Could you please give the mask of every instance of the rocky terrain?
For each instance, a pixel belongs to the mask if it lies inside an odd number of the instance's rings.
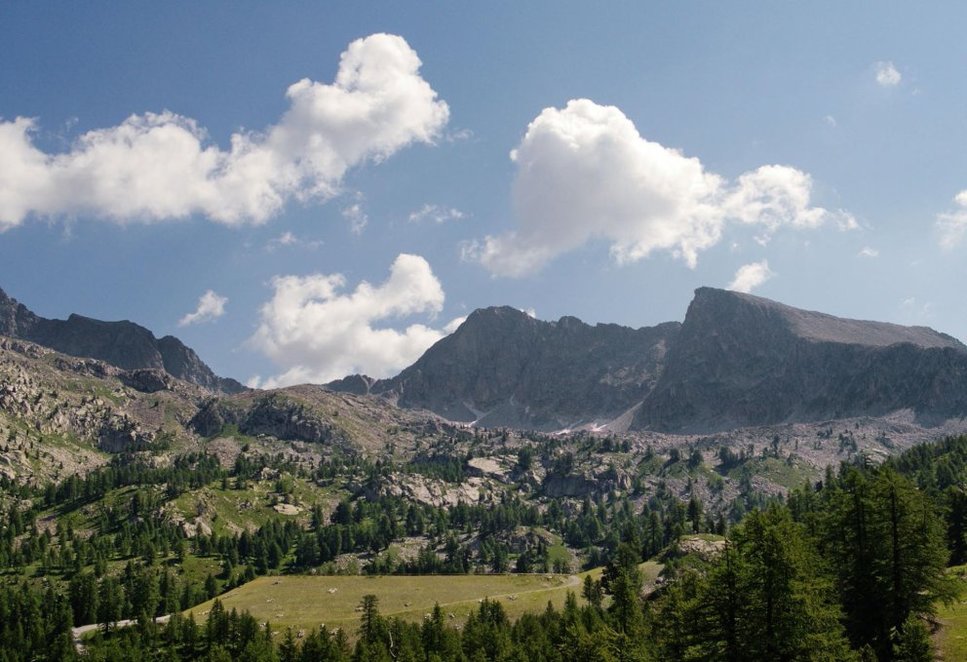
[[[159,349],[174,343],[128,322],[107,323],[74,316],[66,322],[44,321],[7,297],[2,300],[0,326],[11,335],[0,337],[0,477],[34,485],[90,471],[119,453],[145,455],[162,465],[185,453],[201,450],[230,469],[240,455],[292,457],[301,466],[313,467],[337,455],[400,464],[393,480],[377,486],[352,483],[350,491],[396,496],[434,506],[484,502],[509,491],[539,499],[569,499],[661,489],[683,496],[694,493],[723,508],[739,493],[739,483],[767,495],[820,477],[825,467],[862,455],[876,461],[920,442],[967,431],[967,349],[955,339],[928,329],[848,320],[800,310],[753,296],[705,288],[698,290],[684,322],[636,330],[613,325],[589,326],[571,317],[545,323],[507,306],[476,311],[454,334],[436,344],[418,362],[393,379],[376,381],[356,375],[325,387],[306,385],[268,391],[217,392],[203,367],[181,380],[167,368]],[[79,358],[19,337],[36,337],[114,359]],[[523,470],[516,454],[528,446],[541,458]],[[688,470],[674,469],[688,458]]]
[[[247,389],[236,380],[219,377],[199,358],[195,352],[172,335],[158,339],[148,329],[128,321],[107,322],[73,314],[66,320],[49,319],[38,316],[0,289],[0,335],[27,340],[73,356],[98,359],[126,370],[146,369],[163,371],[172,377],[193,383],[209,390],[227,393],[238,393]]]
[[[559,429],[570,426],[575,420],[614,419],[643,399],[655,386],[667,349],[679,332],[680,324],[672,323],[636,330],[611,324],[590,326],[571,316],[555,322],[539,321],[512,307],[477,309],[457,331],[431,347],[419,361],[392,379],[375,381],[357,375],[328,385],[332,389],[383,395],[404,408],[426,408],[448,419],[488,427],[504,426],[535,429]]]
[[[417,362],[392,379],[374,381],[358,374],[326,385],[333,390],[377,394],[403,407],[428,409],[445,418],[486,427],[505,426],[552,431],[578,428],[621,433],[629,430],[686,433],[718,432],[744,427],[886,415],[911,410],[918,423],[929,426],[967,415],[967,347],[952,337],[926,328],[845,319],[798,309],[755,296],[710,288],[699,288],[682,324],[673,322],[636,330],[615,325],[588,325],[568,316],[556,322],[540,322],[512,308],[490,308],[474,312],[455,333],[434,345]]]
[[[194,383],[172,377],[166,370],[141,368],[126,370],[101,360],[71,356],[25,340],[0,336],[0,477],[33,484],[85,473],[107,462],[112,454],[144,452],[162,464],[185,452],[200,449],[233,462],[241,444],[226,442],[237,437],[283,453],[294,447],[312,446],[316,460],[336,450],[354,455],[411,454],[423,438],[444,435],[455,428],[432,414],[406,411],[379,398],[337,393],[315,386],[300,386],[272,391],[246,391],[232,395],[216,395]]]
[[[371,564],[414,560],[427,549],[444,559],[454,543],[480,568],[490,567],[496,545],[515,557],[553,548],[556,561],[571,569],[594,558],[588,546],[608,544],[605,526],[626,512],[656,512],[668,526],[686,526],[686,504],[700,503],[702,521],[687,526],[709,530],[795,487],[823,479],[825,470],[844,461],[878,462],[915,444],[967,431],[967,423],[957,416],[928,422],[916,403],[957,402],[940,387],[927,391],[886,369],[916,371],[916,363],[939,352],[947,367],[924,362],[920,370],[954,370],[965,351],[956,341],[931,331],[845,321],[786,308],[757,298],[701,290],[684,322],[635,331],[612,325],[587,326],[571,318],[542,323],[510,308],[479,310],[454,334],[396,379],[377,382],[358,376],[342,381],[343,392],[314,385],[226,394],[174,376],[162,367],[122,367],[103,360],[72,356],[17,337],[0,336],[0,496],[0,513],[29,506],[17,494],[29,493],[40,504],[51,483],[77,487],[75,477],[104,475],[131,467],[178,475],[178,467],[208,467],[203,479],[188,487],[186,478],[154,484],[150,473],[141,473],[143,484],[118,484],[91,501],[77,501],[74,515],[44,510],[36,530],[53,532],[68,519],[82,538],[96,534],[101,516],[150,503],[155,520],[187,537],[254,535],[262,526],[291,523],[303,528],[335,518],[338,507],[352,503],[352,519],[367,531],[383,517],[363,516],[367,504],[384,504],[404,519],[417,518],[409,532],[378,555],[365,546],[334,553],[326,572],[357,572]],[[761,379],[791,379],[769,367],[785,361],[797,375],[828,353],[831,358],[805,383],[834,388],[827,373],[863,365],[845,360],[855,352],[873,362],[885,355],[902,357],[872,373],[889,382],[880,387],[862,370],[844,388],[881,389],[892,410],[826,410],[805,400],[798,404],[808,421],[785,412],[786,400],[759,396],[773,409],[717,412],[708,395],[734,402]],[[439,512],[471,512],[494,519],[476,528],[458,525],[451,540],[430,533]],[[686,410],[700,423],[720,415],[732,426],[692,425],[673,432],[663,430]],[[601,410],[624,421],[621,433],[599,423]],[[446,418],[419,408],[419,396],[433,399]],[[649,403],[673,393],[683,388],[665,409],[651,409]],[[594,429],[559,429],[575,421],[575,412]],[[6,320],[8,330],[29,318],[22,312]],[[657,412],[663,425],[633,419]],[[764,423],[743,426],[751,411]],[[110,336],[117,326],[89,327]],[[438,384],[453,384],[449,398]],[[678,365],[692,366],[683,376]]]
[[[195,385],[177,380],[161,370],[124,370],[101,361],[67,356],[37,344],[0,336],[0,474],[8,479],[37,484],[88,471],[106,462],[110,453],[165,446],[184,437],[184,425],[195,411],[195,403],[205,392]]]
[[[701,287],[690,306],[677,341],[669,351],[661,379],[636,414],[632,428],[667,431],[706,432],[746,426],[886,415],[899,410],[912,410],[918,420],[928,425],[967,414],[967,348],[954,338],[923,327],[904,327],[885,323],[849,320],[797,309],[754,296]]]

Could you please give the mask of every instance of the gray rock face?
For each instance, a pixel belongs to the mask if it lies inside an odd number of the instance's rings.
[[[351,393],[357,395],[365,395],[369,394],[373,385],[377,381],[365,375],[355,374],[332,382],[327,385],[331,390],[346,393]]]
[[[611,324],[590,326],[573,317],[565,317],[556,322],[539,321],[510,306],[477,310],[454,333],[435,344],[417,362],[394,378],[371,383],[369,393],[385,395],[403,407],[428,409],[448,419],[488,426],[508,426],[538,429],[558,429],[599,418],[614,418],[642,400],[657,382],[666,349],[674,340],[681,325],[674,323],[636,330]],[[366,381],[356,376],[326,386],[339,390],[350,390]]]
[[[707,288],[697,290],[675,345],[670,350],[661,380],[636,414],[633,428],[680,432],[707,432],[743,426],[881,415],[901,409],[911,409],[922,419],[967,415],[967,348],[954,338],[927,328],[843,319],[793,308],[754,296]]]
[[[0,289],[0,335],[28,340],[68,355],[98,359],[127,370],[162,370],[175,377],[215,391],[237,393],[246,390],[238,381],[217,377],[191,349],[172,336],[157,339],[149,330],[129,321],[107,322],[73,314],[66,320],[47,319],[37,316]]]
[[[22,304],[7,295],[4,291],[0,288],[0,335],[17,338],[27,338],[40,319]]]
[[[194,383],[214,391],[218,391],[229,394],[239,393],[249,389],[234,379],[219,377],[203,362],[193,350],[182,343],[178,338],[171,336],[165,336],[157,341],[157,347],[160,354],[164,370],[177,378]]]
[[[434,345],[416,363],[392,379],[375,381],[357,375],[326,385],[333,390],[380,394],[406,408],[426,408],[448,419],[493,427],[499,426],[551,430],[620,418],[633,429],[688,433],[704,433],[746,426],[815,421],[860,416],[878,416],[909,408],[923,424],[967,414],[967,347],[952,337],[927,328],[845,319],[795,308],[750,295],[709,288],[699,288],[682,324],[670,323],[636,330],[615,325],[590,326],[568,316],[556,322],[540,322],[510,307],[476,310],[456,332]]]
[[[302,404],[275,394],[268,394],[257,398],[251,405],[222,400],[212,400],[200,409],[189,424],[200,436],[211,436],[217,434],[227,425],[235,425],[241,433],[252,436],[265,435],[282,439],[321,443],[332,442],[338,435],[331,423],[323,418],[318,411],[314,411]]]
[[[120,372],[118,375],[119,380],[124,384],[129,387],[144,393],[152,393],[169,389],[171,386],[170,376],[164,370],[150,369],[139,369],[137,370]]]

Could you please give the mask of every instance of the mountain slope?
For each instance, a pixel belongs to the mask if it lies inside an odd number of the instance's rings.
[[[172,378],[161,370],[142,369],[130,371],[93,359],[68,356],[34,343],[9,337],[0,337],[0,461],[0,477],[36,484],[81,474],[107,461],[108,453],[160,448],[189,438],[184,426],[197,410],[197,403],[207,395],[201,388]]]
[[[162,369],[125,370],[100,360],[70,356],[25,340],[0,336],[0,478],[36,484],[84,473],[109,461],[110,454],[146,451],[162,466],[179,453],[205,448],[217,455],[208,445],[216,437],[245,439],[237,443],[274,444],[274,451],[290,447],[290,442],[305,442],[318,456],[337,448],[346,453],[384,456],[389,448],[407,455],[423,440],[454,434],[454,429],[436,417],[395,407],[384,399],[334,393],[318,386],[304,385],[268,391],[247,390],[233,395],[218,395],[189,382],[174,378]]]
[[[923,424],[967,415],[967,347],[954,338],[928,328],[846,319],[799,309],[755,296],[711,288],[699,288],[682,324],[673,322],[636,330],[615,325],[588,325],[568,316],[556,322],[540,322],[510,307],[475,310],[455,333],[434,345],[418,361],[392,379],[374,381],[358,374],[327,385],[335,391],[381,394],[405,408],[426,408],[448,419],[482,425],[551,430],[611,422],[608,429],[703,433],[742,427],[882,415],[910,409]]]
[[[801,310],[758,297],[710,288],[699,288],[689,308],[676,344],[669,352],[661,381],[637,413],[633,427],[650,430],[704,432],[743,426],[885,414],[902,409],[912,409],[921,419],[942,418],[967,414],[967,348],[956,339],[924,327],[905,327],[893,324],[843,319],[820,313]]]
[[[505,426],[541,429],[558,429],[596,421],[613,419],[642,401],[657,382],[666,349],[677,335],[680,326],[677,322],[637,330],[611,324],[589,325],[569,316],[554,322],[539,321],[510,306],[476,310],[454,333],[435,344],[414,364],[394,378],[373,383],[358,375],[328,385],[332,389],[381,394],[394,400],[402,407],[428,409],[448,419],[486,426]]]
[[[48,319],[38,316],[0,289],[0,335],[31,341],[65,354],[101,360],[126,370],[143,369],[163,370],[173,377],[194,383],[210,390],[236,394],[247,389],[236,380],[219,377],[199,358],[195,352],[172,335],[157,339],[149,329],[128,321],[107,322],[73,314],[66,320]]]

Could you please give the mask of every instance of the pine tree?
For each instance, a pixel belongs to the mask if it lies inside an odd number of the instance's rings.
[[[794,522],[785,507],[773,506],[766,511],[751,513],[735,533],[736,545],[741,559],[739,584],[747,597],[747,610],[744,614],[742,631],[753,659],[850,659],[851,655],[839,620],[840,612],[831,588],[819,571],[819,559],[805,537],[802,527]]]
[[[929,632],[924,623],[918,618],[911,615],[905,622],[901,631],[897,632],[893,661],[898,662],[929,662],[934,659]]]
[[[113,577],[105,577],[101,582],[98,600],[98,622],[102,624],[105,632],[110,631],[121,618],[124,598],[119,582]]]
[[[931,614],[937,600],[950,601],[956,593],[955,585],[944,571],[948,557],[942,525],[929,498],[889,467],[876,471],[869,479],[855,470],[849,471],[843,482],[843,488],[834,500],[826,537],[827,546],[839,571],[838,586],[846,616],[847,628],[854,646],[871,645],[881,660],[890,660],[893,654],[892,634],[901,630],[909,617]]]

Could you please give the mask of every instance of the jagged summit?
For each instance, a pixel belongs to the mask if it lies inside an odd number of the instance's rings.
[[[387,397],[403,407],[428,409],[451,420],[487,426],[507,426],[551,430],[615,419],[642,400],[657,381],[665,352],[681,326],[675,322],[637,330],[612,324],[589,325],[573,317],[563,317],[556,322],[540,321],[517,309],[505,306],[474,310],[455,332],[434,344],[418,361],[395,377],[368,384],[365,377],[353,376],[326,385],[331,389],[361,393],[361,389]]]
[[[502,320],[506,322],[526,322],[530,321],[534,322],[538,321],[524,311],[514,307],[505,305],[503,306],[493,306],[475,309],[468,317],[466,321],[484,319],[489,319]]]
[[[481,425],[558,429],[582,426],[620,431],[630,428],[671,432],[709,432],[737,427],[887,414],[911,409],[923,422],[967,415],[967,347],[951,336],[926,328],[848,319],[800,309],[749,294],[706,287],[697,289],[683,323],[671,322],[637,330],[612,324],[589,325],[571,316],[553,322],[539,321],[510,306],[476,309],[456,331],[431,347],[417,362],[392,379],[374,381],[358,375],[327,385],[330,389],[383,395],[403,407],[428,409],[448,419]]]
[[[247,389],[236,380],[219,377],[189,348],[172,335],[157,339],[151,331],[131,321],[104,321],[73,313],[65,320],[49,319],[38,316],[0,289],[0,335],[24,339],[69,355],[99,359],[126,370],[147,369],[162,370],[179,379],[191,382],[214,391],[237,393]]]

